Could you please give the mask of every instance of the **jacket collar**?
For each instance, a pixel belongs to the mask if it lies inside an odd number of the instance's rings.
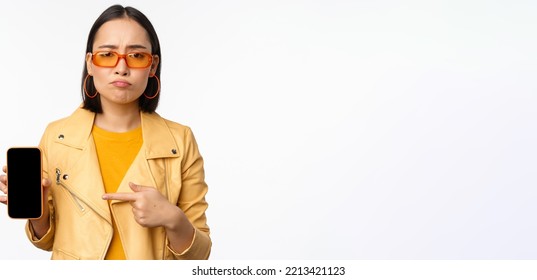
[[[170,130],[165,120],[161,116],[156,113],[147,113],[141,112],[141,122],[144,147],[146,159],[150,159],[168,157],[179,157],[179,150]],[[60,142],[71,147],[83,150],[89,142],[96,114],[80,107],[68,118],[57,136]]]

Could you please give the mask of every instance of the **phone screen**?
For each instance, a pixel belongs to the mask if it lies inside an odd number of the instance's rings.
[[[8,149],[7,156],[7,175],[8,197],[7,205],[8,211],[8,215],[12,218],[18,218],[33,219],[41,217],[43,208],[42,203],[42,188],[41,184],[42,172],[41,152],[39,148],[35,147],[18,147]]]

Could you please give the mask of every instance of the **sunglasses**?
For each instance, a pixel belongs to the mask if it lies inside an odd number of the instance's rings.
[[[149,67],[152,63],[153,57],[151,54],[143,52],[132,52],[125,54],[120,54],[116,52],[112,51],[98,51],[92,54],[92,61],[94,65],[101,67],[107,67],[111,68],[116,66],[121,58],[124,58],[126,63],[129,68],[145,68]]]

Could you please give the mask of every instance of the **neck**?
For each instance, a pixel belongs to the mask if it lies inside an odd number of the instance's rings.
[[[120,104],[122,105],[114,104],[114,105],[102,103],[103,113],[97,114],[95,120],[95,125],[105,130],[115,132],[126,132],[134,129],[140,126],[141,121],[140,113],[137,102],[130,104]]]

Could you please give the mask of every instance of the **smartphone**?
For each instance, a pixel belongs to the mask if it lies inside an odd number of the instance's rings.
[[[42,180],[42,161],[41,150],[37,147],[13,147],[8,149],[7,154],[7,172],[8,200],[7,202],[8,214],[11,218],[22,219],[36,219],[41,217],[43,212],[43,194],[41,182]]]

